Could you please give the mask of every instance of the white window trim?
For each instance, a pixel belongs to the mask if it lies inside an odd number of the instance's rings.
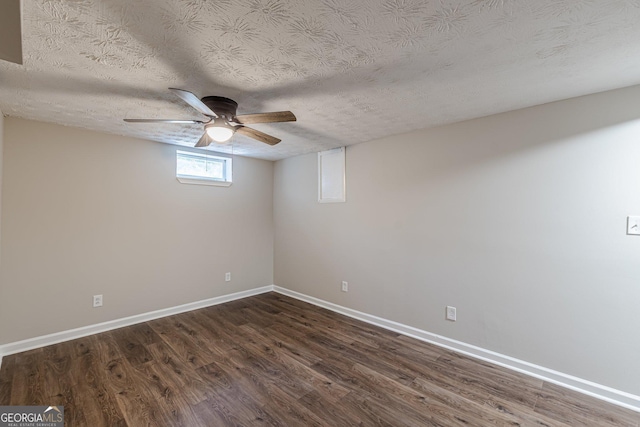
[[[231,180],[220,180],[212,178],[201,177],[189,175],[181,175],[176,172],[176,178],[179,182],[184,184],[203,185],[213,186],[228,187],[232,185],[232,172],[233,168],[232,163],[232,157],[216,155],[219,153],[205,153],[183,150],[176,150],[176,160],[180,153],[206,157],[211,157],[224,160],[226,163],[225,167],[227,168],[227,176]]]
[[[232,185],[232,181],[225,181],[209,179],[201,178],[188,178],[181,176],[176,176],[177,180],[181,183],[186,184],[205,185],[214,186],[228,187]]]

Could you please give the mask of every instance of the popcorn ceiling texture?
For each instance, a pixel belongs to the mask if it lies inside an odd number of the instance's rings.
[[[291,109],[299,122],[253,126],[284,140],[274,148],[237,134],[227,146],[212,145],[210,149],[272,160],[362,142],[394,134],[640,83],[640,0],[262,0],[31,0],[23,2],[23,32],[24,66],[0,61],[0,110],[6,115],[57,123],[193,147],[203,131],[200,125],[125,124],[122,118],[199,118],[203,117],[167,90],[168,86],[186,89],[201,97],[209,95],[226,96],[239,102],[239,114]]]

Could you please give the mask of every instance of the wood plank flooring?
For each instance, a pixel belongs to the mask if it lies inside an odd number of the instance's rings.
[[[5,357],[0,370],[0,405],[64,405],[67,426],[250,426],[262,425],[291,426],[578,426],[640,426],[640,413],[621,408],[521,374],[479,361],[274,293],[269,293]]]

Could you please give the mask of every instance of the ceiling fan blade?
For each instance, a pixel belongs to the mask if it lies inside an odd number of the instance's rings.
[[[204,124],[205,122],[197,120],[187,120],[165,119],[124,119],[125,122],[136,123],[168,123],[191,124]]]
[[[261,113],[253,114],[249,114],[239,115],[235,117],[235,121],[241,124],[269,123],[279,122],[283,122],[296,121],[296,116],[290,111],[282,111],[278,112]]]
[[[207,132],[204,132],[204,133],[195,146],[196,147],[200,148],[201,147],[206,147],[210,145],[212,141],[212,139],[208,136]]]
[[[188,104],[199,111],[204,115],[216,118],[219,116],[214,112],[195,95],[188,91],[180,89],[174,88],[169,88],[173,93],[179,97]]]
[[[236,126],[236,132],[272,146],[278,144],[281,140],[277,138],[262,132],[249,127],[241,126]]]

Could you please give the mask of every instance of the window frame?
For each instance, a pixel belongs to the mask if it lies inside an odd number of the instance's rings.
[[[220,186],[227,187],[232,185],[232,158],[218,155],[218,153],[214,154],[183,150],[176,150],[176,178],[180,183],[185,184]],[[178,174],[178,161],[181,155],[206,159],[206,161],[222,162],[223,173],[226,178],[222,179],[194,175]]]

